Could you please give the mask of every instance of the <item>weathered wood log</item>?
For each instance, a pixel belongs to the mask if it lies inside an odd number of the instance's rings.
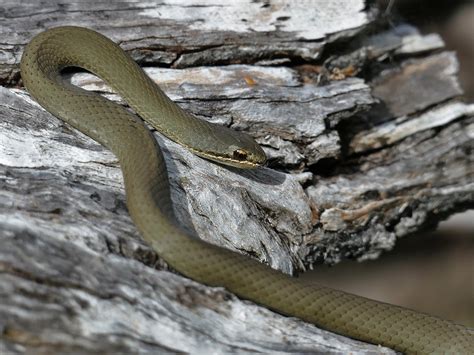
[[[21,86],[18,64],[25,44],[41,30],[60,25],[80,25],[96,29],[121,44],[179,105],[200,117],[249,132],[261,143],[270,158],[269,168],[242,172],[201,160],[171,141],[156,135],[166,154],[176,212],[183,225],[208,241],[248,255],[290,274],[322,262],[334,263],[344,258],[372,259],[392,247],[398,238],[432,226],[450,214],[474,206],[473,159],[474,107],[459,100],[462,93],[456,77],[457,63],[454,53],[444,51],[441,39],[435,34],[424,36],[408,25],[385,26],[375,5],[366,6],[363,1],[319,1],[297,2],[237,1],[221,5],[197,1],[152,3],[74,3],[70,4],[4,1],[1,15],[0,92],[0,351],[21,352],[28,350],[79,352],[185,351],[196,352],[264,351],[342,353],[392,353],[384,349],[341,337],[236,298],[225,290],[206,287],[171,272],[141,238],[128,216],[119,166],[114,156],[101,146],[51,116],[30,99]],[[88,73],[72,74],[71,82],[120,101],[101,81]]]

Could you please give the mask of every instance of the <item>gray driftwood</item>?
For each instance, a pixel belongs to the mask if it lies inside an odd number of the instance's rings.
[[[334,263],[344,258],[369,259],[391,248],[398,238],[434,225],[451,213],[474,206],[473,160],[474,106],[461,102],[455,54],[444,50],[442,40],[435,34],[424,36],[408,25],[386,25],[377,8],[362,1],[257,1],[211,2],[197,1],[94,3],[23,2],[3,0],[0,21],[0,183],[0,352],[138,352],[177,351],[210,353],[262,351],[269,352],[388,353],[392,351],[338,336],[239,299],[222,289],[205,287],[169,271],[156,254],[144,243],[127,214],[120,170],[116,159],[109,151],[51,116],[36,104],[21,87],[18,65],[24,45],[37,33],[51,27],[68,24],[93,27],[121,44],[147,71],[177,103],[198,116],[251,133],[271,157],[269,167],[253,171],[238,171],[204,161],[164,138],[156,136],[165,151],[177,214],[184,226],[206,240],[250,256],[290,274],[323,262]],[[70,77],[76,84],[119,100],[100,80],[84,72]]]

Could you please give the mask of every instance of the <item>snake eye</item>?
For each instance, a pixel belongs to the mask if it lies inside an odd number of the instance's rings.
[[[233,152],[233,158],[240,161],[245,160],[247,159],[248,155],[248,154],[245,150],[241,149],[238,149]]]

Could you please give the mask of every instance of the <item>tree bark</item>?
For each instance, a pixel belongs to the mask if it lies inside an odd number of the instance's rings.
[[[19,63],[24,46],[36,33],[59,25],[75,25],[93,28],[119,43],[180,106],[200,117],[250,133],[262,145],[270,158],[268,167],[252,171],[239,171],[200,159],[173,142],[154,134],[165,152],[176,213],[182,225],[207,241],[253,257],[291,275],[322,262],[335,263],[344,258],[371,259],[392,248],[398,238],[432,227],[452,213],[474,206],[473,159],[474,105],[463,103],[456,74],[458,64],[454,53],[446,51],[438,35],[422,35],[410,25],[389,23],[375,4],[358,1],[250,1],[218,2],[194,1],[107,3],[16,2],[4,0],[1,15],[0,72],[0,261],[0,351],[18,353],[33,349],[45,352],[131,352],[162,351],[209,352],[260,351],[376,354],[393,352],[327,332],[296,319],[284,317],[236,297],[223,289],[206,287],[172,272],[142,240],[127,212],[120,168],[113,154],[40,108],[21,86]],[[72,83],[122,102],[102,81],[87,73],[70,74]]]

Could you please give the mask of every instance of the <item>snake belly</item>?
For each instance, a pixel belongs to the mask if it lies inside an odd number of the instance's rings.
[[[418,354],[474,354],[474,330],[436,317],[318,285],[309,285],[244,256],[205,242],[183,231],[174,217],[170,195],[167,171],[159,146],[141,119],[121,106],[97,94],[79,88],[62,79],[61,71],[68,67],[79,67],[94,73],[116,90],[138,114],[162,133],[200,155],[227,164],[248,167],[257,166],[262,160],[258,145],[246,135],[199,120],[183,111],[164,94],[160,89],[120,47],[99,33],[84,28],[68,26],[50,29],[34,37],[24,51],[21,62],[21,76],[26,89],[46,110],[108,148],[118,157],[123,174],[129,213],[143,237],[163,259],[182,274],[204,284],[224,287],[242,298],[250,300],[283,314],[297,317],[327,330],[370,343],[383,345],[405,353]],[[229,156],[222,144],[229,146],[234,156]],[[250,166],[245,166],[248,157]]]

